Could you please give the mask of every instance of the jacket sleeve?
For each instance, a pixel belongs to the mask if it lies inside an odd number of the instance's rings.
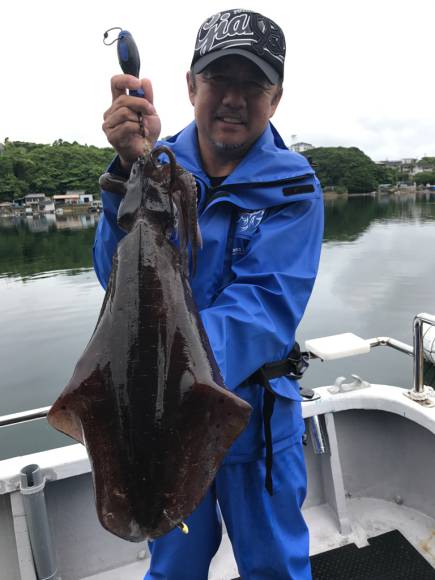
[[[102,190],[101,194],[103,205],[103,212],[98,224],[93,249],[93,259],[94,267],[97,277],[104,289],[106,289],[109,279],[112,267],[112,259],[119,241],[124,237],[125,233],[117,224],[117,212],[122,199],[121,195],[114,193],[110,193]]]
[[[232,265],[233,280],[223,290],[211,306],[201,311],[201,316],[217,362],[227,387],[233,390],[265,363],[283,359],[294,345],[296,329],[307,306],[317,273],[323,234],[323,199],[319,196],[292,202],[265,218],[251,239],[246,253]]]

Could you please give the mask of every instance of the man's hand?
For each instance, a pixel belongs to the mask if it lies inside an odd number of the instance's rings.
[[[161,128],[160,120],[153,105],[153,93],[151,81],[147,79],[139,79],[130,75],[117,75],[111,78],[112,105],[104,114],[103,130],[109,142],[119,155],[121,163],[124,169],[129,172],[133,163],[144,151],[144,145],[146,139],[153,147],[159,136]],[[128,88],[137,90],[142,88],[144,92],[144,98],[127,95]]]

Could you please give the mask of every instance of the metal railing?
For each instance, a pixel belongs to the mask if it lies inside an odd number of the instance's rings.
[[[22,423],[46,417],[48,413],[52,406],[48,406],[37,409],[30,410],[2,416],[0,418],[0,427],[9,426],[16,424]]]
[[[413,324],[413,347],[390,337],[381,337],[369,339],[370,347],[383,346],[388,346],[413,357],[414,361],[413,370],[413,389],[409,393],[410,397],[416,400],[423,400],[428,397],[430,392],[424,384],[424,354],[423,331],[423,324],[427,324],[435,327],[435,316],[427,313],[420,313],[414,317]]]
[[[413,390],[409,392],[409,396],[415,400],[423,400],[428,397],[427,390],[423,382],[423,366],[424,360],[423,337],[423,324],[428,324],[435,327],[435,316],[425,313],[421,313],[414,317],[413,326],[413,347],[407,344],[390,337],[376,337],[367,340],[372,348],[382,346],[387,346],[406,354],[414,358],[414,381]],[[0,428],[39,419],[46,417],[51,407],[47,406],[42,408],[5,415],[0,417]],[[318,358],[314,354],[309,358]]]
[[[414,355],[414,351],[413,347],[407,344],[390,337],[375,337],[377,338],[368,339],[371,348],[381,346],[387,346],[406,354],[412,357]]]
[[[424,355],[423,338],[423,324],[425,323],[435,327],[435,316],[425,313],[421,313],[414,318],[413,327],[414,353],[414,393],[424,393],[425,389],[423,381]]]

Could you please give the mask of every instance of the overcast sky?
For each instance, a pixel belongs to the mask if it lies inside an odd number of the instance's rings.
[[[187,96],[185,74],[190,64],[197,30],[204,19],[219,11],[234,7],[242,7],[260,11],[275,20],[284,30],[287,42],[284,95],[273,121],[286,142],[305,141],[317,146],[357,146],[374,160],[435,156],[435,0],[268,0],[254,0],[232,5],[226,0],[179,1],[77,0],[3,2],[0,38],[1,78],[0,143],[6,139],[50,143],[57,139],[104,146],[106,142],[101,127],[103,111],[110,105],[110,76],[120,73],[115,46],[105,47],[102,41],[104,30],[118,25],[132,32],[139,47],[142,62],[141,75],[151,78],[154,87],[155,105],[162,119],[162,137],[177,132],[192,119],[193,111]]]

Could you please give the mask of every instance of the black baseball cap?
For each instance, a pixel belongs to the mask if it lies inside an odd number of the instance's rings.
[[[207,19],[201,26],[198,32],[191,68],[194,73],[200,73],[212,62],[225,56],[232,55],[239,55],[248,59],[258,66],[273,85],[283,80],[284,75],[285,45],[285,38],[282,29],[270,19],[256,12],[240,9],[233,9],[220,12]]]

